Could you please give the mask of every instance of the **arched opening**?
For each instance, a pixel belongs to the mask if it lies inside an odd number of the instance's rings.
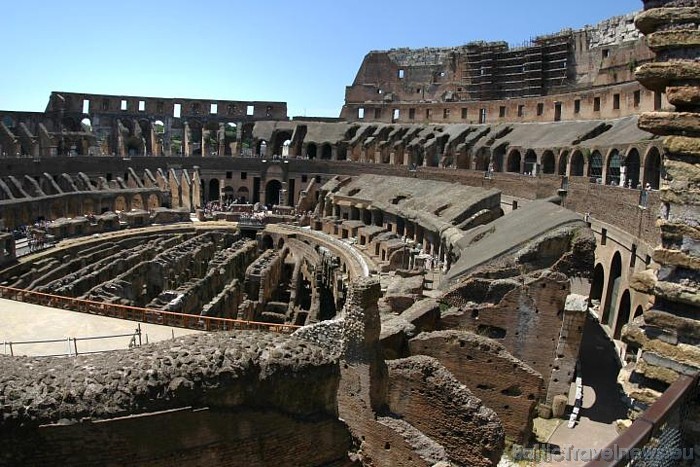
[[[326,160],[331,160],[332,158],[332,148],[330,144],[326,143],[322,145],[321,150],[321,159]]]
[[[626,186],[633,188],[637,188],[640,182],[640,159],[639,154],[637,150],[633,148],[629,152],[626,157],[624,162],[625,170]]]
[[[635,319],[641,316],[643,316],[643,307],[640,305],[636,308],[633,319]]]
[[[662,160],[659,151],[656,147],[651,147],[647,153],[644,165],[644,178],[643,183],[645,187],[648,183],[653,189],[659,189],[660,185],[661,177]]]
[[[552,151],[545,151],[542,156],[542,173],[547,174],[555,174],[555,167],[556,163],[555,161],[555,157]]]
[[[503,161],[505,157],[507,146],[506,144],[502,144],[493,150],[493,156],[490,161],[488,165],[493,164],[491,168],[494,172],[501,172],[503,165]],[[488,166],[486,170],[489,170]]]
[[[306,154],[308,158],[309,159],[315,159],[317,155],[317,147],[315,143],[309,143],[308,145],[307,143]]]
[[[611,262],[609,278],[608,278],[606,291],[605,302],[603,309],[602,323],[609,325],[613,322],[612,312],[618,300],[618,294],[620,289],[622,270],[622,264],[620,252],[616,252]]]
[[[282,152],[282,157],[287,157],[291,154],[290,153],[291,140],[287,140],[283,142],[282,149],[281,154]]]
[[[523,169],[525,173],[533,175],[537,175],[537,157],[536,153],[532,150],[527,150],[524,163],[524,167]]]
[[[337,159],[341,161],[347,160],[347,152],[348,152],[347,148],[347,144],[342,143],[338,145],[337,154]]]
[[[521,159],[521,153],[517,150],[512,150],[508,155],[506,167],[506,172],[516,173],[520,173]]]
[[[471,162],[470,151],[468,150],[463,150],[456,154],[456,161],[455,161],[457,169],[470,169]]]
[[[190,138],[189,142],[190,146],[190,155],[201,156],[202,154],[202,141],[203,127],[200,121],[194,120],[189,121],[190,134]]]
[[[278,240],[277,245],[277,249],[281,251],[284,247],[285,243],[285,241],[283,237],[280,237]]]
[[[631,308],[630,294],[629,290],[625,290],[620,300],[620,304],[618,310],[617,317],[614,334],[613,335],[614,339],[620,339],[623,326],[628,323],[630,316],[630,306]]]
[[[279,205],[281,201],[281,195],[282,185],[280,181],[276,180],[271,180],[266,184],[265,195],[265,205],[270,206]]]
[[[236,123],[232,122],[228,122],[224,127],[224,140],[225,150],[224,148],[225,155],[233,155],[237,140],[237,127]]]
[[[488,148],[482,147],[477,151],[476,156],[474,162],[474,169],[480,171],[484,171],[488,170],[488,166],[490,161],[491,156],[490,152]]]
[[[602,183],[603,171],[603,160],[602,156],[598,150],[592,152],[590,157],[588,175],[593,183]]]
[[[208,201],[218,201],[220,198],[220,183],[218,178],[212,178],[209,182],[209,194]]]
[[[266,141],[264,140],[259,140],[256,146],[256,154],[257,154],[262,158],[267,157],[267,152],[268,146]]]
[[[560,155],[559,159],[558,168],[558,175],[564,176],[567,175],[568,155],[568,151],[563,151]]]
[[[272,237],[269,235],[264,235],[261,242],[261,246],[263,250],[269,250],[274,248],[274,243]]]
[[[622,158],[619,153],[618,149],[613,149],[608,156],[606,172],[606,183],[609,185],[620,186],[621,178],[621,174]]]
[[[580,151],[577,150],[572,154],[570,166],[570,170],[569,175],[572,176],[584,176],[584,171],[585,163],[583,155]]]
[[[590,302],[597,301],[599,304],[602,297],[603,290],[605,282],[605,276],[604,267],[600,263],[595,266],[589,296]]]
[[[244,204],[248,202],[249,200],[249,190],[247,187],[243,186],[237,190],[237,195],[239,203],[243,203]]]
[[[230,186],[225,186],[223,189],[223,201],[228,202],[233,202],[235,197],[235,195],[234,188]]]

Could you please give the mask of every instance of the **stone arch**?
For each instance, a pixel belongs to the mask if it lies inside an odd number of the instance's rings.
[[[317,145],[314,143],[308,143],[306,149],[306,154],[308,158],[309,159],[315,159],[317,156]]]
[[[125,197],[120,195],[121,196],[117,196],[114,200],[114,211],[127,211],[128,209],[127,203]]]
[[[537,166],[538,164],[538,159],[537,155],[534,150],[530,149],[526,151],[522,170],[530,174],[536,174],[538,170]]]
[[[503,167],[503,162],[505,157],[507,146],[506,144],[502,144],[498,146],[493,150],[493,155],[490,161],[493,165],[492,169],[495,172],[501,172]]]
[[[218,201],[220,198],[220,182],[218,178],[213,178],[209,180],[208,193],[208,201]]]
[[[625,290],[621,297],[620,302],[618,309],[617,318],[615,322],[615,329],[613,335],[613,339],[620,339],[623,326],[629,322],[630,315],[631,309],[631,301],[630,294],[629,290]]]
[[[332,158],[332,148],[330,144],[328,143],[324,143],[321,147],[321,159],[326,160],[331,160]]]
[[[645,187],[648,183],[653,189],[659,189],[661,180],[662,166],[662,158],[659,149],[655,146],[651,146],[646,153],[644,160],[644,171],[643,184]]]
[[[633,319],[635,319],[641,316],[643,316],[643,312],[644,312],[642,305],[640,305],[636,308]]]
[[[468,150],[463,150],[457,153],[456,158],[455,164],[458,169],[471,169],[471,152]]]
[[[560,153],[559,158],[557,162],[557,171],[558,175],[564,176],[568,175],[567,171],[568,167],[569,153],[566,149]]]
[[[569,176],[584,176],[585,162],[583,154],[580,150],[575,150],[572,154],[570,163],[569,172]]]
[[[277,242],[277,249],[281,251],[282,250],[283,250],[285,244],[285,240],[284,237],[280,237]]]
[[[621,168],[623,164],[622,156],[620,154],[619,150],[613,147],[608,153],[606,160],[606,166],[605,183],[609,185],[620,186],[621,178]]]
[[[505,165],[505,171],[513,173],[520,173],[521,161],[521,154],[519,150],[515,149],[509,152],[507,157],[507,161]]]
[[[611,325],[613,321],[612,316],[612,312],[617,302],[619,292],[622,278],[622,262],[620,253],[616,251],[611,261],[604,300],[602,319],[603,324]]]
[[[347,155],[348,151],[347,144],[345,143],[341,143],[338,145],[337,154],[337,159],[342,161],[347,160]]]
[[[639,153],[636,148],[631,148],[628,152],[625,158],[624,163],[625,171],[626,185],[632,188],[638,187],[640,180],[640,171],[641,167]]]
[[[150,194],[148,197],[148,208],[151,209],[155,209],[160,207],[160,201],[157,194]]]
[[[235,192],[233,187],[231,186],[225,186],[223,189],[223,200],[228,202],[232,201],[235,197]]]
[[[594,150],[591,154],[589,160],[588,176],[591,178],[591,181],[597,182],[599,179],[602,183],[603,177],[603,158],[601,154],[598,150]]]
[[[590,301],[597,300],[599,303],[602,298],[605,281],[605,272],[604,268],[602,264],[598,263],[594,268],[593,277],[590,290],[589,297]]]
[[[481,171],[486,171],[488,168],[489,162],[491,158],[490,150],[485,147],[481,147],[477,152],[474,158],[473,165],[473,169]]]
[[[246,186],[241,186],[237,191],[237,197],[244,203],[249,201],[249,190]]]
[[[281,198],[282,183],[279,180],[273,179],[266,182],[265,193],[265,204],[268,206],[280,205],[283,201]]]
[[[556,170],[556,164],[555,157],[553,151],[547,150],[542,154],[541,159],[542,174],[554,174]]]
[[[134,209],[143,210],[144,208],[144,203],[141,194],[134,194],[131,200],[131,208]]]
[[[271,236],[272,235],[267,234],[262,237],[261,242],[261,248],[264,250],[269,250],[274,248],[274,242]]]

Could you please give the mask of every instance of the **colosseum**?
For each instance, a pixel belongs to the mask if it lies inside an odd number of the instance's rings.
[[[401,49],[368,52],[349,87],[339,118],[288,117],[286,102],[210,100],[52,92],[45,112],[0,111],[0,303],[26,317],[32,310],[54,308],[82,319],[98,317],[132,321],[139,331],[119,350],[81,352],[77,345],[100,336],[54,336],[70,348],[62,357],[22,353],[23,344],[37,343],[38,322],[23,339],[4,336],[0,388],[0,465],[288,465],[321,466],[700,465],[700,417],[698,387],[700,364],[699,228],[700,86],[700,2],[693,0],[643,0],[644,10],[577,30],[566,29],[513,49],[503,42],[476,42],[449,48]],[[149,343],[141,325],[167,328],[167,336]]]

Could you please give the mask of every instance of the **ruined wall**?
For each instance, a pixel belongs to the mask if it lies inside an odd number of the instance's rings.
[[[661,235],[652,259],[662,266],[656,276],[651,272],[637,274],[632,285],[641,292],[655,294],[655,306],[623,330],[623,340],[640,350],[640,359],[620,375],[627,393],[643,406],[654,401],[659,395],[657,390],[675,381],[679,374],[696,374],[700,368],[698,313],[700,309],[698,274],[700,270],[700,232],[698,224],[700,213],[699,185],[700,129],[697,123],[700,98],[700,71],[697,66],[700,55],[697,45],[700,2],[692,0],[644,0],[645,10],[636,20],[637,27],[646,35],[649,46],[657,54],[655,63],[646,64],[637,70],[637,77],[643,85],[658,92],[665,91],[676,108],[676,112],[659,112],[643,114],[639,122],[641,129],[664,136],[665,165],[668,181],[661,189],[660,198],[663,208],[660,221]],[[698,448],[700,439],[696,396],[688,408],[685,424],[687,443]]]
[[[494,340],[468,332],[452,330],[422,333],[409,341],[411,355],[427,355],[436,359],[489,408],[495,411],[502,422],[507,436],[516,443],[521,444],[528,442],[532,429],[532,422],[538,400],[544,397],[544,386],[542,375],[513,356],[500,344]]]
[[[318,347],[294,338],[251,332],[239,332],[192,336],[130,350],[65,359],[2,358],[4,384],[0,389],[0,396],[4,402],[0,424],[0,464],[127,464],[170,465],[174,462],[210,463],[214,465],[351,465],[346,455],[351,446],[350,434],[336,415],[336,393],[339,377],[338,364]]]

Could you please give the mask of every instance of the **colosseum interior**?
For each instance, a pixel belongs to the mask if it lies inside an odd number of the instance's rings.
[[[52,92],[45,112],[0,112],[0,296],[5,307],[30,304],[206,332],[105,352],[58,357],[20,356],[5,340],[0,379],[0,465],[130,465],[485,466],[532,465],[547,456],[584,453],[575,465],[700,465],[700,414],[697,388],[700,363],[699,233],[700,81],[700,1],[644,0],[644,10],[592,26],[537,38],[523,48],[481,41],[453,48],[370,51],[346,93],[340,118],[288,118],[286,103],[119,96]]]

